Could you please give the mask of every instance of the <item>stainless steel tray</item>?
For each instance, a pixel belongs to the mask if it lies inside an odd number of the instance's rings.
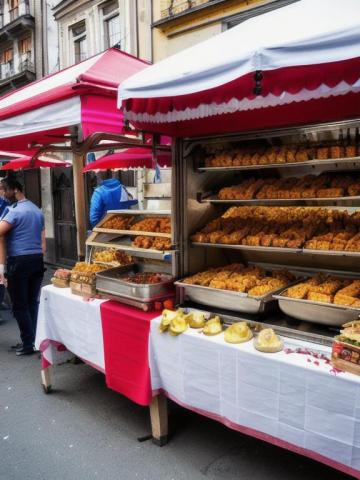
[[[300,320],[309,322],[318,323],[330,326],[340,326],[350,321],[356,320],[360,318],[360,309],[354,309],[354,308],[337,305],[318,302],[313,302],[308,300],[288,298],[280,295],[274,295],[273,298],[278,300],[280,309],[287,315]]]
[[[256,246],[238,245],[220,244],[210,243],[192,242],[191,245],[201,247],[221,248],[230,249],[251,251],[287,253],[295,253],[305,255],[318,255],[348,257],[360,257],[360,252],[353,251],[333,250],[319,250],[300,248],[299,249],[282,247],[268,247]]]
[[[162,273],[163,282],[153,284],[136,284],[123,280],[124,275],[134,271],[132,267],[127,270],[124,270],[124,266],[103,271],[96,274],[96,287],[98,291],[116,296],[120,296],[147,301],[152,301],[153,298],[161,295],[165,295],[171,291],[173,281],[173,277],[170,275]]]
[[[118,210],[110,210],[106,212],[109,214],[118,214],[131,215],[152,216],[170,216],[171,214],[171,210],[143,210],[145,209],[139,210],[126,209],[122,210],[120,209]]]
[[[271,292],[264,296],[258,297],[251,297],[244,293],[218,289],[196,285],[187,284],[180,281],[175,282],[176,287],[183,288],[186,299],[194,302],[200,304],[213,307],[222,308],[233,311],[253,314],[262,313],[268,310],[272,307],[271,302],[273,302],[273,294],[283,290],[283,288]]]
[[[339,164],[340,167],[347,163],[353,163],[355,164],[360,162],[360,156],[356,157],[334,159],[326,159],[322,160],[316,159],[310,160],[303,162],[283,163],[259,165],[237,166],[213,167],[198,167],[198,171],[206,171],[210,172],[227,171],[251,170],[266,169],[283,168],[298,167],[331,165],[335,165]]]
[[[273,247],[252,246],[242,245],[238,245],[220,244],[210,243],[192,242],[193,246],[205,247],[222,248],[230,249],[245,250],[256,251],[267,252],[296,253],[300,253],[304,250],[300,249],[293,248]]]
[[[220,199],[215,194],[214,196],[204,197],[200,200],[203,203],[222,204],[257,205],[292,205],[305,204],[309,202],[319,204],[329,204],[329,202],[360,202],[360,196],[350,196],[319,198],[315,197],[309,198],[304,198],[274,199],[247,199],[243,200],[229,199]]]

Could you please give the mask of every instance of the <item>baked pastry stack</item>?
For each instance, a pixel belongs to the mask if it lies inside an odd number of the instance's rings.
[[[257,179],[253,177],[245,180],[238,185],[230,187],[226,187],[220,190],[218,196],[219,200],[237,200],[266,199],[296,199],[319,198],[331,198],[347,196],[355,196],[360,195],[360,175],[324,173],[318,176],[309,175],[299,178],[292,177],[288,178],[275,178]]]
[[[171,221],[169,217],[150,217],[142,220],[132,225],[130,229],[133,231],[140,231],[158,233],[171,233]]]
[[[232,207],[227,210],[224,215],[212,221],[201,230],[191,237],[192,241],[202,243],[271,247],[331,250],[360,251],[360,212],[356,212],[351,215],[346,211],[334,210],[317,207],[247,207]]]
[[[356,157],[360,153],[359,148],[355,143],[344,145],[340,143],[337,144],[313,146],[299,145],[289,145],[266,147],[262,145],[254,145],[245,147],[233,148],[229,147],[223,151],[213,151],[205,160],[205,167],[218,167],[241,166],[277,164],[304,162],[314,159],[323,160],[329,159],[350,158]]]
[[[196,274],[183,280],[183,283],[193,285],[199,285],[212,288],[246,293],[252,297],[260,297],[286,286],[294,279],[293,275],[285,269],[281,270],[275,270],[270,273],[266,273],[262,268],[255,266],[246,266],[236,263],[223,267],[210,269]]]
[[[166,250],[170,250],[172,246],[171,239],[167,238],[160,237],[138,236],[133,240],[132,244],[134,247],[146,249],[152,249],[162,251]]]
[[[319,274],[312,278],[288,288],[284,295],[290,298],[299,299],[304,299],[316,302],[332,303],[337,305],[350,306],[354,308],[360,308],[360,280],[347,279]]]

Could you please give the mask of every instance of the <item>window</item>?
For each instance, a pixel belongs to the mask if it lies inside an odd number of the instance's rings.
[[[31,41],[31,37],[29,36],[19,41],[19,51],[20,55],[24,55],[30,53],[31,51],[31,47],[32,43]]]
[[[10,21],[12,21],[16,19],[19,15],[19,0],[9,0],[9,7]]]
[[[87,53],[86,30],[85,21],[76,25],[71,28],[74,48],[74,55],[75,63],[79,63],[87,58]]]
[[[102,13],[104,25],[104,42],[105,48],[109,48],[115,45],[121,48],[121,43],[122,37],[120,16],[118,10],[118,2],[111,2],[106,4],[102,8]]]
[[[7,49],[2,51],[0,55],[0,63],[3,64],[7,64],[12,62],[13,58],[13,48],[9,48]]]

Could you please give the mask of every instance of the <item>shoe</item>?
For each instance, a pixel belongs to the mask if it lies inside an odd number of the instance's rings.
[[[30,347],[26,347],[22,346],[22,347],[16,350],[16,356],[29,355],[34,354],[35,352],[34,348],[32,346]]]
[[[11,346],[11,348],[12,350],[16,350],[20,348],[22,348],[23,344],[20,342],[15,345]]]

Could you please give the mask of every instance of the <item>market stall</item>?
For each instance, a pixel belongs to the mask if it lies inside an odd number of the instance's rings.
[[[23,156],[5,168],[34,168],[41,167],[48,152],[67,152],[73,155],[72,165],[74,181],[78,255],[79,259],[84,257],[87,225],[83,170],[87,153],[91,152],[126,149],[130,147],[142,147],[150,152],[153,161],[162,150],[169,151],[169,147],[157,144],[149,137],[140,138],[135,131],[130,131],[124,127],[122,113],[116,106],[117,87],[122,79],[146,67],[146,63],[114,48],[62,71],[56,73],[3,97],[0,101],[0,144],[2,149],[23,154],[29,152],[28,159]],[[54,276],[53,285],[43,288],[41,298],[36,343],[42,354],[42,381],[46,392],[50,391],[50,365],[56,363],[56,355],[68,350],[77,355],[90,365],[104,372],[109,386],[143,405],[148,405],[151,400],[147,348],[150,319],[156,316],[157,312],[147,312],[129,305],[107,301],[110,297],[104,293],[103,299],[92,299],[96,294],[96,272],[106,271],[113,267],[133,266],[134,262],[125,251],[113,247],[119,235],[114,228],[106,238],[105,247],[95,251],[91,262],[79,262],[71,272],[60,269]],[[164,276],[174,268],[175,254],[172,250],[170,219],[165,215],[166,238],[162,239],[157,217],[149,224],[153,231],[149,234],[156,240],[155,258],[164,268],[153,266]],[[137,347],[130,353],[125,349],[130,337],[126,324],[137,325],[138,332],[134,332],[132,345]],[[142,280],[147,272],[126,270],[128,280]],[[149,249],[141,249],[135,245],[131,253],[139,258],[145,257]],[[139,299],[148,305],[156,300],[162,306],[159,298],[148,298],[145,294]],[[121,286],[131,290],[130,282],[124,279]],[[147,238],[146,228],[142,228],[140,235],[142,239]],[[142,289],[143,280],[137,289],[146,291],[147,283]],[[118,318],[125,330],[119,331]],[[113,279],[117,287],[119,283],[117,276]],[[113,344],[115,337],[119,343]]]
[[[82,171],[87,153],[93,151],[142,145],[142,140],[136,136],[136,132],[125,129],[121,110],[116,108],[116,94],[119,83],[129,76],[145,68],[149,64],[117,49],[111,48],[82,62],[43,78],[0,98],[0,149],[10,152],[32,152],[31,166],[38,157],[50,152],[66,152],[72,155],[73,176],[78,257],[85,257],[86,219],[84,213],[86,209],[84,181]]]
[[[150,335],[150,365],[153,393],[165,409],[163,394],[186,407],[215,419],[235,429],[316,459],[359,478],[357,425],[359,421],[356,402],[360,392],[358,377],[344,371],[358,372],[357,322],[360,312],[360,228],[359,61],[357,47],[360,37],[359,2],[349,1],[345,10],[336,1],[302,1],[251,19],[224,33],[157,64],[123,82],[118,95],[126,118],[138,129],[175,135],[173,164],[174,182],[173,214],[177,216],[175,239],[179,252],[177,292],[181,311],[164,314],[152,323]],[[164,419],[167,413],[163,410],[157,418]],[[164,438],[167,434],[166,426],[160,431]]]

